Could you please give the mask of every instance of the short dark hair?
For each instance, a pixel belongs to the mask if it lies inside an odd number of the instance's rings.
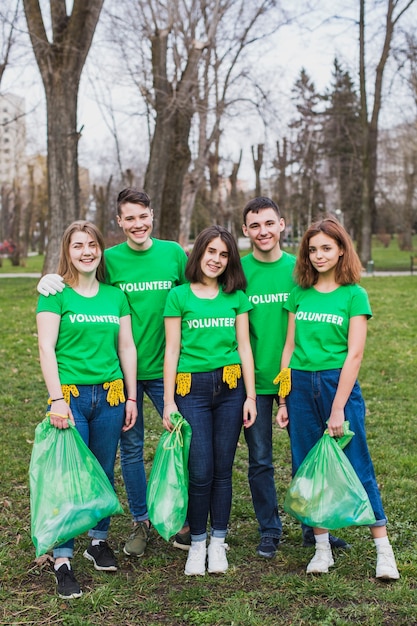
[[[227,265],[225,271],[218,277],[218,282],[223,285],[223,291],[226,293],[232,293],[239,289],[242,290],[246,289],[247,283],[242,267],[239,253],[236,241],[231,233],[224,227],[218,225],[214,225],[206,228],[197,236],[186,266],[185,273],[186,278],[191,282],[204,282],[204,276],[201,267],[201,260],[210,242],[219,237],[226,244],[229,256]]]
[[[246,218],[248,213],[251,212],[258,213],[261,209],[272,208],[275,212],[280,220],[281,214],[278,206],[270,197],[256,197],[249,201],[246,205],[243,210],[243,220],[246,225]]]
[[[117,200],[117,214],[121,216],[120,208],[125,204],[129,203],[142,205],[146,207],[150,207],[151,202],[150,198],[147,193],[143,191],[132,187],[123,189],[118,195]]]
[[[360,282],[362,266],[361,262],[348,233],[339,221],[334,216],[329,215],[311,224],[303,236],[299,248],[295,270],[295,275],[298,284],[305,288],[310,287],[316,283],[318,278],[318,273],[311,263],[309,251],[310,239],[317,234],[322,233],[332,238],[343,251],[343,255],[340,257],[335,269],[335,280],[340,285],[354,284]]]

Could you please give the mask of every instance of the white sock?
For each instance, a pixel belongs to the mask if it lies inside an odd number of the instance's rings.
[[[67,566],[69,570],[71,569],[71,565],[69,560],[67,561],[61,562],[59,565],[55,564],[54,565],[54,570],[57,571],[61,566],[65,564]]]
[[[91,543],[92,546],[96,546],[100,544],[103,540],[97,539],[93,539],[92,538]]]
[[[376,547],[376,548],[384,546],[389,546],[390,544],[388,537],[389,536],[383,536],[385,537],[374,538],[374,543]]]
[[[324,533],[316,535],[317,534],[314,535],[316,544],[322,544],[329,543],[329,533],[327,532],[328,533]]]
[[[210,539],[210,543],[224,543],[225,541],[225,537],[212,537],[211,535]]]

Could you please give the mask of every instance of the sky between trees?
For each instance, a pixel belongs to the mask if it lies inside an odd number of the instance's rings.
[[[358,0],[296,0],[296,9],[290,13],[288,23],[265,39],[255,43],[248,56],[249,62],[255,66],[270,101],[264,112],[265,121],[261,121],[254,110],[246,110],[244,116],[229,119],[224,130],[226,149],[225,154],[233,160],[243,148],[242,164],[239,176],[253,182],[254,177],[250,146],[265,142],[266,162],[274,157],[274,143],[286,130],[286,126],[294,114],[291,90],[303,66],[319,90],[323,91],[329,87],[335,56],[356,82],[358,71]],[[148,138],[143,99],[116,54],[117,43],[111,41],[107,12],[114,4],[114,0],[106,0],[82,76],[79,95],[78,118],[79,128],[83,127],[79,146],[80,164],[90,168],[94,177],[112,169],[114,160],[114,143],[109,126],[116,124],[123,162],[126,167],[145,168],[148,156]],[[3,78],[1,91],[15,93],[26,98],[28,145],[29,152],[45,151],[46,141],[45,100],[39,73],[25,32],[26,24],[22,20],[19,25],[19,41]],[[385,104],[382,111],[381,124],[387,126],[394,120],[398,123],[398,112],[408,118],[408,97],[397,77],[395,63],[391,60],[385,82]],[[374,17],[369,27],[368,62],[372,64],[373,53],[380,49],[381,42],[380,25]],[[382,15],[385,3],[369,3],[369,11]],[[417,7],[414,7],[407,18],[407,24],[417,24]],[[16,4],[12,0],[4,0],[11,8]],[[112,107],[114,119],[108,113]],[[66,2],[69,9],[72,3]]]

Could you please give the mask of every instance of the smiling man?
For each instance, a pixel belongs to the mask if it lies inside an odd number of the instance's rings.
[[[137,421],[129,436],[122,433],[120,445],[122,471],[133,521],[133,531],[124,548],[126,555],[143,556],[149,536],[149,523],[146,502],[146,479],[143,458],[144,434],[143,400],[146,393],[161,416],[163,411],[163,363],[165,344],[165,337],[163,313],[167,296],[171,288],[184,282],[184,273],[187,257],[182,248],[175,242],[152,238],[153,222],[153,212],[149,195],[132,187],[120,191],[117,201],[117,222],[126,237],[126,242],[105,250],[106,282],[119,287],[126,293],[131,309],[133,334],[138,354],[137,396],[138,416]]]
[[[280,237],[285,228],[285,223],[275,202],[265,197],[257,197],[248,202],[243,211],[243,233],[250,239],[254,251],[241,259],[248,285],[246,292],[253,306],[249,314],[251,347],[254,355],[258,418],[252,428],[245,433],[249,454],[249,464],[248,475],[254,509],[259,524],[260,542],[256,550],[258,555],[268,559],[275,556],[282,532],[282,524],[279,516],[274,476],[274,468],[272,454],[272,416],[274,402],[278,402],[277,389],[273,382],[279,367],[283,347],[285,342],[288,316],[283,306],[295,284],[293,277],[295,257],[281,250],[280,245]]]
[[[280,249],[280,235],[285,229],[285,223],[275,202],[268,197],[256,197],[247,203],[243,211],[243,232],[251,241],[254,251],[241,259],[248,285],[246,291],[253,308],[249,313],[250,336],[255,365],[255,376],[257,399],[257,419],[254,425],[244,433],[248,447],[249,457],[248,479],[261,539],[256,551],[259,556],[266,558],[274,558],[282,533],[282,524],[279,516],[275,484],[272,448],[272,416],[274,402],[278,402],[277,387],[272,382],[280,368],[281,356],[286,339],[288,315],[283,306],[295,284],[293,274],[296,258]],[[303,545],[315,546],[312,528],[303,526]],[[331,535],[330,540],[332,547],[343,548],[349,547],[345,541]]]

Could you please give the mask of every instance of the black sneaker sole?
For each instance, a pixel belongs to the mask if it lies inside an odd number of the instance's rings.
[[[82,595],[82,591],[78,592],[80,593],[73,593],[70,595],[65,595],[58,592],[57,593],[58,597],[67,600],[80,598]]]
[[[95,569],[99,571],[110,571],[115,572],[119,568],[115,565],[106,566],[102,566],[98,565],[94,557],[86,550],[85,550],[83,554],[84,557],[93,562],[94,566]]]
[[[175,547],[181,550],[185,551],[189,551],[190,549],[190,544],[186,544],[178,542],[179,541],[174,540],[173,545]]]
[[[256,551],[256,552],[258,556],[269,559],[275,558],[276,556],[276,551],[274,552],[263,552],[259,550]]]

